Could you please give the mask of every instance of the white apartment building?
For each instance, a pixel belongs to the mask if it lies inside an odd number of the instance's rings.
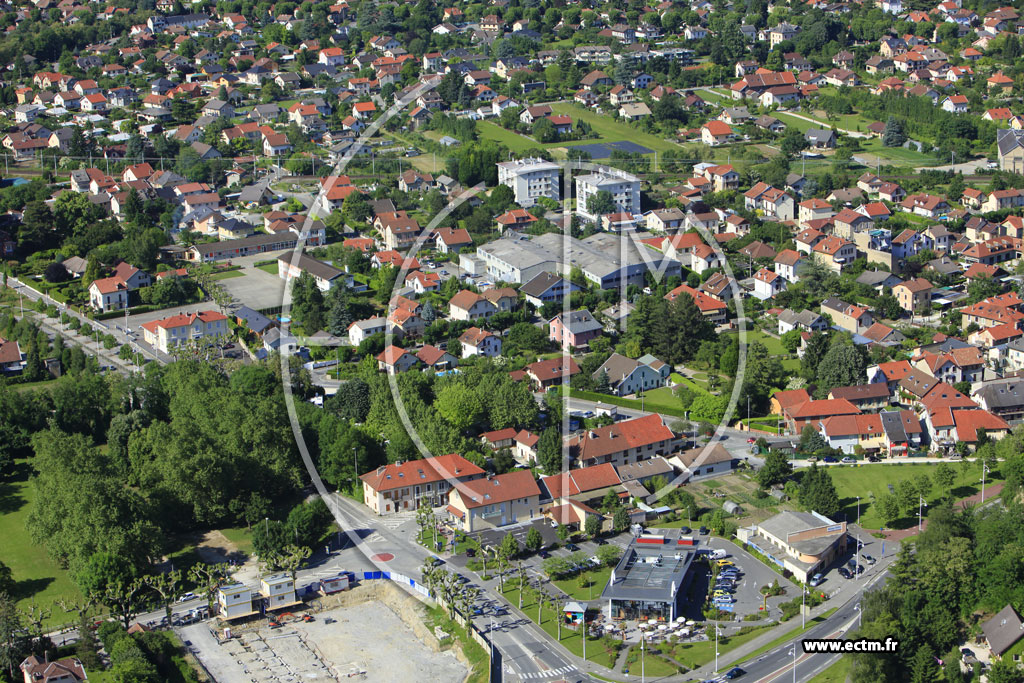
[[[624,171],[610,168],[606,168],[603,172],[576,176],[577,213],[583,218],[590,221],[598,221],[600,217],[590,212],[588,204],[591,197],[602,191],[608,191],[611,195],[618,211],[636,215],[640,214],[640,180],[635,176]]]
[[[498,183],[508,186],[514,193],[516,203],[525,209],[534,206],[538,197],[548,197],[557,201],[561,199],[560,190],[560,167],[554,163],[535,158],[527,158],[497,163]]]
[[[142,324],[145,341],[164,353],[169,353],[172,348],[208,337],[225,337],[229,332],[226,316],[214,311],[207,310],[188,314],[180,314]]]

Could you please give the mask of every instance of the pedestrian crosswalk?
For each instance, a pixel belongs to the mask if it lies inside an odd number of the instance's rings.
[[[571,665],[556,669],[534,672],[519,673],[519,677],[524,680],[535,680],[558,677],[569,673],[576,670],[576,667]]]

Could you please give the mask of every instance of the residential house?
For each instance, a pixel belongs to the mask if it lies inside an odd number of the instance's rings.
[[[540,515],[540,489],[530,470],[519,469],[505,474],[494,475],[459,483],[449,491],[447,511],[454,522],[466,533],[528,521]]]
[[[363,487],[364,504],[378,515],[416,510],[421,505],[435,508],[446,504],[451,486],[482,478],[486,475],[484,471],[457,453],[381,466],[360,476]]]
[[[420,361],[415,355],[397,346],[391,345],[384,349],[377,357],[378,365],[378,369],[392,375],[407,371],[417,366]]]
[[[638,359],[631,359],[614,352],[593,374],[593,379],[600,382],[602,377],[607,378],[609,388],[614,395],[621,396],[626,396],[667,385],[672,367],[648,354]]]
[[[893,287],[892,292],[903,309],[911,314],[930,309],[933,286],[929,281],[923,278],[915,278],[901,283]]]
[[[572,349],[584,349],[589,348],[589,342],[601,335],[603,328],[601,324],[597,322],[588,310],[578,310],[565,313],[561,313],[548,321],[549,327],[549,339],[559,344],[567,352]]]
[[[227,317],[220,313],[210,310],[206,310],[185,314],[179,314],[141,324],[144,340],[159,351],[166,354],[178,347],[196,343],[202,344],[204,339],[216,341],[225,338],[229,332]]]
[[[590,467],[607,463],[617,466],[630,464],[658,456],[669,456],[676,447],[676,436],[664,423],[661,416],[655,413],[645,416],[621,421],[613,424],[586,430],[567,439],[570,455],[581,467]]]
[[[480,295],[470,290],[461,290],[449,300],[450,315],[453,320],[461,320],[465,321],[487,319],[499,311],[495,305]]]
[[[458,338],[461,345],[463,357],[478,355],[488,357],[495,357],[500,355],[502,347],[502,339],[488,331],[475,327],[470,327]]]
[[[821,304],[821,315],[829,315],[832,319],[834,325],[853,334],[859,334],[871,326],[873,322],[871,314],[866,308],[849,304],[835,297],[830,297]]]

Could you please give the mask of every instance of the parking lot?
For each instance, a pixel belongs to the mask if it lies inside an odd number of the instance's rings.
[[[283,300],[285,281],[276,274],[257,268],[253,264],[258,261],[276,260],[279,255],[287,252],[273,252],[231,261],[233,265],[241,265],[242,269],[237,271],[241,276],[229,277],[219,280],[219,284],[240,303],[255,310],[262,310],[281,306]]]

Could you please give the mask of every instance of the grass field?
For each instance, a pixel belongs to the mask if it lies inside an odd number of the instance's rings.
[[[279,275],[278,264],[277,260],[275,262],[268,264],[257,266],[257,268],[273,275]]]
[[[799,635],[801,635],[811,628],[824,621],[839,608],[831,608],[818,616],[813,618],[804,626],[799,626],[795,629],[784,634],[757,649],[750,653],[744,661],[750,661]]]
[[[574,104],[566,102],[560,102],[551,105],[553,111],[558,114],[564,114],[572,116],[574,120],[582,120],[587,122],[600,137],[602,142],[625,140],[635,142],[655,151],[680,150],[681,146],[669,140],[643,132],[631,125],[617,121],[609,116],[597,113]]]
[[[851,662],[850,657],[842,656],[837,662],[812,679],[809,683],[845,683],[850,672]]]
[[[693,669],[713,661],[715,657],[715,638],[705,641],[690,643],[665,644],[659,645],[659,649],[665,654],[689,668]],[[763,634],[766,627],[754,629],[741,635],[719,638],[718,647],[719,656]]]
[[[615,664],[615,657],[603,647],[602,639],[588,638],[586,660],[593,662],[610,669]],[[559,642],[575,655],[583,657],[583,644],[581,632],[564,626],[561,630],[561,638]],[[555,614],[549,605],[542,608],[540,627],[553,638],[558,638],[558,627],[556,621]],[[536,624],[538,613],[537,603],[533,595],[524,595],[522,611]],[[504,595],[511,604],[518,606],[519,589],[507,585]]]
[[[245,276],[243,271],[239,270],[232,270],[228,271],[225,271],[211,275],[210,278],[212,280],[220,280],[241,277]],[[276,271],[276,264],[275,266],[275,273]]]
[[[34,493],[29,483],[30,467],[26,462],[19,462],[11,476],[0,484],[0,536],[3,540],[2,560],[12,571],[15,587],[12,593],[22,608],[34,603],[43,609],[52,609],[51,615],[44,623],[49,626],[57,626],[74,620],[72,615],[65,614],[56,603],[61,600],[72,602],[82,600],[81,594],[73,582],[69,573],[48,557],[45,547],[32,541],[25,527],[25,523],[34,499]]]
[[[542,145],[533,140],[506,129],[494,123],[487,121],[477,121],[477,128],[481,138],[495,141],[504,145],[514,152],[519,152],[533,148],[549,147],[553,145]]]
[[[671,676],[679,673],[678,667],[662,657],[651,653],[659,651],[663,646],[650,644],[643,648],[638,644],[631,647],[627,655],[628,665],[624,666],[623,672],[639,676],[642,672],[645,677],[657,678]]]
[[[861,526],[866,529],[878,529],[883,525],[871,502],[871,496],[878,498],[888,493],[888,484],[894,485],[903,480],[913,480],[924,472],[932,477],[936,464],[912,463],[904,464],[867,465],[856,467],[838,466],[828,468],[839,496],[842,507],[840,514],[853,523],[857,518],[857,496],[860,496],[860,512]],[[980,492],[981,464],[965,461],[961,463],[952,463],[956,478],[949,494],[956,500]],[[893,524],[892,528],[906,528],[917,523],[916,508],[912,514]],[[934,488],[924,499],[930,506],[938,502],[948,493],[938,491]],[[997,471],[987,474],[987,485],[1001,480],[1001,474]]]
[[[601,592],[608,581],[612,568],[602,568],[597,570],[584,572],[586,579],[586,584],[581,586],[577,577],[552,581],[556,586],[567,594],[574,600],[585,601],[590,601],[600,597]]]

